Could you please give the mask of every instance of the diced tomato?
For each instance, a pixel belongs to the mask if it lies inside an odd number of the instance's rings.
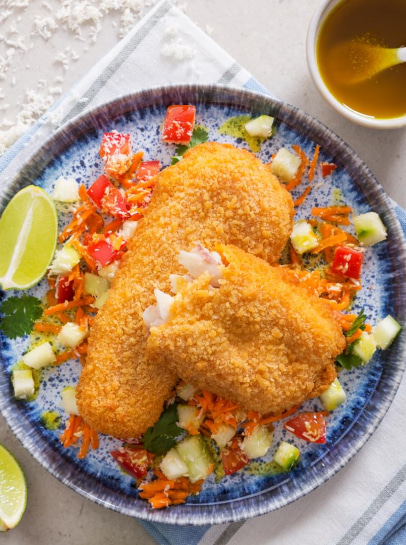
[[[117,218],[125,219],[129,217],[125,199],[121,192],[111,183],[105,175],[101,175],[90,187],[87,192],[89,196],[95,204],[97,206],[105,212]]]
[[[326,443],[326,427],[325,412],[314,412],[312,413],[303,413],[290,420],[284,424],[284,428],[292,433],[296,436],[306,441],[316,443]]]
[[[69,301],[73,300],[74,295],[73,280],[69,281],[69,276],[65,275],[59,275],[56,282],[56,297],[58,305],[65,302],[65,301]]]
[[[146,180],[156,175],[160,172],[161,166],[160,161],[147,161],[145,162],[141,162],[137,172],[137,176],[136,176],[138,180]]]
[[[131,155],[132,151],[131,138],[130,134],[120,133],[116,131],[112,131],[103,134],[102,140],[99,153],[102,158],[106,158],[105,160],[115,154]]]
[[[114,187],[109,180],[105,175],[101,175],[90,187],[87,191],[88,195],[97,207],[101,208],[102,200],[108,187]]]
[[[337,167],[337,165],[333,163],[329,163],[323,162],[321,163],[321,167],[322,177],[324,178],[330,175]]]
[[[147,450],[129,446],[127,447],[122,447],[117,450],[111,452],[111,454],[121,468],[127,473],[136,479],[143,478],[147,473],[153,457]]]
[[[343,246],[336,248],[331,269],[333,273],[339,274],[349,278],[359,279],[361,272],[362,265],[364,254],[361,252],[348,247]]]
[[[97,262],[100,267],[103,267],[109,264],[119,257],[121,251],[117,250],[114,250],[112,243],[108,240],[104,239],[88,245],[87,250],[88,254]]]
[[[247,465],[249,461],[249,459],[240,446],[240,442],[237,440],[233,440],[230,447],[224,448],[221,452],[222,460],[222,464],[226,475],[230,475],[238,471]]]
[[[174,105],[168,107],[163,127],[163,131],[162,138],[164,142],[170,143],[187,144],[190,142],[195,121],[196,107],[189,105]]]
[[[129,213],[127,209],[126,200],[120,191],[120,190],[113,186],[111,188],[107,188],[105,193],[102,199],[101,207],[103,211],[107,213],[116,218],[119,218],[123,220],[127,219],[129,217]]]

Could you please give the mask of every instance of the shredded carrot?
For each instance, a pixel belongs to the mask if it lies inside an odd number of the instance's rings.
[[[356,340],[362,335],[363,331],[364,330],[358,329],[354,334],[349,337],[346,338],[347,346],[352,343]]]
[[[334,310],[343,310],[347,308],[350,305],[351,301],[351,296],[349,291],[344,291],[343,294],[342,298],[340,302],[337,302],[333,300],[327,300],[331,306]]]
[[[91,202],[88,194],[87,191],[86,187],[82,184],[79,188],[79,195],[81,200],[85,203],[89,203]]]
[[[294,201],[294,206],[300,206],[305,200],[307,196],[310,193],[311,189],[311,185],[307,186],[301,196]]]
[[[74,279],[74,283],[73,283],[75,295],[74,293],[74,299],[75,301],[80,300],[81,296],[82,296],[84,287],[85,277],[84,275],[80,273],[76,279]]]
[[[87,340],[85,340],[79,345],[75,348],[75,350],[78,354],[82,354],[82,355],[87,353],[87,349],[88,345]]]
[[[300,255],[296,252],[291,243],[289,243],[289,253],[290,261],[292,265],[298,265],[300,266],[302,262]]]
[[[63,324],[67,323],[71,321],[71,319],[69,316],[62,312],[60,312],[55,315]],[[56,302],[55,303],[56,305]]]
[[[301,163],[297,172],[294,178],[287,184],[286,189],[290,191],[300,184],[302,180],[305,170],[309,163],[309,161],[306,155],[300,147],[296,145],[291,146],[297,154],[301,159]]]
[[[337,215],[332,214],[334,215],[327,215],[323,216],[323,219],[330,222],[335,223],[342,225],[346,225],[346,226],[350,225],[350,221],[348,217],[348,216],[341,215],[335,214]]]
[[[330,206],[328,207],[313,207],[312,211],[312,215],[319,216],[323,218],[326,216],[337,215],[347,215],[351,213],[352,211],[351,207],[347,206]]]
[[[53,324],[38,322],[37,321],[34,325],[34,330],[36,331],[57,334],[61,331],[61,326],[58,326]]]
[[[155,470],[158,479],[153,481],[140,483],[140,497],[148,500],[153,508],[159,508],[166,507],[170,505],[184,503],[187,497],[191,494],[196,494],[199,492],[204,481],[202,480],[192,484],[187,478],[180,478],[173,480],[167,479],[159,470]]]
[[[80,240],[72,239],[72,244],[75,248],[81,255],[84,259],[89,270],[94,273],[97,272],[96,262],[95,261],[88,253],[84,247],[79,241]]]
[[[84,313],[82,307],[78,307],[76,311],[75,318],[75,320],[74,320],[76,324],[80,324],[82,317],[83,319]]]
[[[336,235],[334,235],[321,241],[318,246],[311,251],[312,255],[313,254],[319,253],[327,248],[336,246],[341,243],[345,241],[347,237],[346,237],[345,233],[340,233]]]
[[[47,293],[47,301],[49,305],[55,305],[57,302],[55,295],[55,290],[53,289],[49,289]]]
[[[55,360],[54,365],[59,365],[64,362],[67,361],[73,357],[74,357],[74,351],[72,350],[65,350],[57,355],[56,358],[56,362]]]
[[[315,151],[311,162],[310,165],[308,177],[309,182],[313,181],[316,168],[320,150],[320,145],[316,145]]]
[[[77,456],[78,459],[82,459],[86,457],[90,444],[90,433],[89,426],[85,423],[84,422],[82,429],[83,434],[81,447]]]
[[[150,497],[157,492],[163,492],[167,487],[171,488],[175,488],[175,480],[171,480],[163,478],[149,482],[141,483],[140,488],[144,494],[150,496]]]
[[[79,438],[83,440],[77,456],[80,459],[85,458],[89,450],[89,446],[93,449],[98,448],[99,442],[97,432],[90,427],[80,416],[70,415],[70,417],[66,424],[65,431],[60,435],[60,440],[64,447],[67,448],[78,442]]]
[[[59,236],[58,240],[61,244],[64,242],[75,233],[80,234],[84,232],[86,228],[86,223],[89,218],[94,214],[96,210],[94,206],[89,207],[84,205],[77,209],[72,220],[68,226],[63,230]]]
[[[69,419],[67,422],[66,427],[64,433],[60,437],[61,442],[62,442],[64,447],[66,448],[70,446],[76,442],[78,438],[74,435],[76,432],[79,424],[81,420],[81,417],[74,415],[70,415]]]
[[[155,178],[153,177],[150,178],[145,180],[139,181],[136,185],[136,187],[142,189],[153,188],[155,185]]]
[[[99,446],[99,439],[97,431],[91,428],[90,429],[90,445],[93,450],[96,450]]]
[[[85,297],[79,300],[75,301],[69,301],[71,302],[66,301],[63,303],[55,305],[44,310],[44,315],[50,315],[58,313],[62,311],[65,311],[69,309],[81,306],[88,305],[94,302],[95,298],[87,295]]]
[[[132,193],[128,195],[127,200],[133,204],[139,203],[144,201],[145,197],[149,195],[150,193],[148,190],[140,189],[135,193]]]
[[[125,189],[131,188],[134,184],[133,179],[134,175],[138,168],[142,160],[144,153],[143,151],[137,151],[133,156],[131,165],[125,173],[120,175],[115,175],[115,178],[122,186]]]
[[[104,232],[107,233],[114,232],[116,231],[121,227],[123,223],[122,219],[115,219],[106,225],[105,228]]]

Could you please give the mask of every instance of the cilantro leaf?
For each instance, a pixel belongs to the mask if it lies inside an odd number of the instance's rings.
[[[355,319],[350,328],[346,333],[346,337],[351,337],[359,328],[364,329],[365,325],[364,326],[367,317],[363,310],[363,308]]]
[[[196,125],[193,130],[190,142],[188,145],[177,145],[175,149],[175,153],[176,155],[172,157],[171,165],[173,165],[180,161],[182,157],[187,150],[194,147],[199,144],[204,143],[208,140],[209,134],[208,130],[204,126]]]
[[[21,297],[13,296],[3,301],[0,307],[0,312],[4,314],[0,324],[0,330],[2,330],[6,336],[12,339],[22,336],[31,332],[35,321],[40,318],[43,312],[41,301],[35,297],[24,295]]]
[[[344,353],[338,356],[337,355],[336,362],[337,362],[344,368],[348,370],[354,367],[358,368],[362,363],[362,359],[358,356],[354,354],[348,353]]]
[[[158,455],[166,454],[176,443],[176,439],[183,430],[177,426],[178,417],[177,404],[173,404],[166,410],[162,413],[157,423],[152,427],[148,428],[144,436],[143,441],[144,446],[148,451]]]

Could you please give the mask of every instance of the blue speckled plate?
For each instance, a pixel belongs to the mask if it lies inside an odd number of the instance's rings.
[[[271,460],[277,444],[287,433],[276,425],[274,446],[254,472],[246,470],[216,483],[212,476],[208,479],[199,495],[190,498],[186,504],[153,511],[144,500],[138,498],[133,479],[121,473],[109,453],[120,443],[106,436],[101,438],[101,446],[84,460],[77,460],[75,448],[63,449],[59,442],[60,429],[52,431],[45,428],[41,420],[43,411],[57,411],[65,421],[59,393],[64,386],[77,382],[81,364],[67,361],[60,368],[43,369],[38,397],[30,403],[14,401],[10,379],[11,368],[29,346],[29,337],[12,342],[3,336],[1,340],[0,402],[1,411],[15,434],[38,461],[61,481],[89,499],[120,512],[148,520],[182,524],[202,524],[241,520],[277,509],[301,497],[322,484],[346,464],[371,436],[388,409],[401,380],[405,365],[405,340],[402,334],[388,351],[379,351],[365,368],[340,373],[340,379],[348,394],[348,401],[329,416],[327,445],[313,445],[294,439],[302,454],[301,462],[293,472],[276,475],[267,473],[266,461]],[[219,126],[231,116],[269,114],[277,118],[276,136],[264,143],[258,156],[266,163],[279,147],[299,144],[311,157],[316,143],[322,145],[321,159],[340,165],[334,174],[324,180],[317,174],[311,194],[298,211],[297,218],[309,216],[313,205],[325,206],[342,197],[359,214],[373,209],[381,216],[388,230],[388,240],[366,250],[363,274],[363,291],[357,298],[354,310],[364,308],[371,324],[390,313],[405,323],[405,244],[399,224],[382,189],[366,166],[342,140],[319,122],[289,105],[251,92],[211,86],[183,86],[149,90],[118,99],[74,120],[57,132],[27,164],[14,181],[13,191],[33,182],[51,192],[58,176],[71,176],[88,186],[103,170],[98,151],[103,132],[114,129],[131,133],[136,148],[145,150],[145,159],[158,159],[166,167],[175,148],[160,141],[160,127],[168,104],[189,103],[197,105],[197,123],[205,125],[210,131],[210,139],[247,148],[246,142],[218,134]],[[41,297],[47,287],[43,281],[31,293]],[[308,410],[321,409],[318,399],[305,403]],[[3,207],[9,195],[0,195]]]

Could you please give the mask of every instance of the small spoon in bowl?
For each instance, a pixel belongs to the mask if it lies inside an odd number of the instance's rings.
[[[331,61],[336,67],[336,78],[340,83],[353,84],[359,83],[374,76],[390,67],[406,62],[406,47],[396,48],[386,48],[379,46],[369,44],[359,40],[352,40],[338,45],[331,51]]]

